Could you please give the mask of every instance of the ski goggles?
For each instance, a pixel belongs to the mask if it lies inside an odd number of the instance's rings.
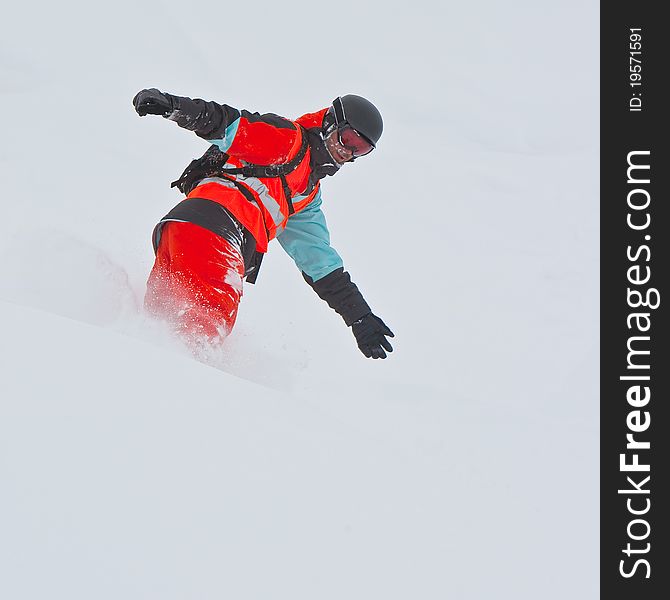
[[[340,144],[351,151],[354,157],[361,157],[371,152],[374,148],[374,146],[349,125],[345,125],[338,129],[338,139]]]

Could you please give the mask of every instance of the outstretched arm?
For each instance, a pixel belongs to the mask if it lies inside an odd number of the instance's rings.
[[[155,88],[141,90],[133,99],[133,104],[139,116],[152,115],[158,115],[176,122],[180,127],[195,132],[198,136],[208,140],[219,137],[232,122],[239,118],[240,112],[236,109],[224,104],[177,96],[159,91]]]
[[[351,327],[359,348],[367,358],[386,358],[386,352],[392,352],[392,346],[386,338],[394,335],[380,318],[374,315],[358,288],[351,280],[349,273],[345,271],[339,254],[332,248],[324,214],[321,209],[320,191],[308,207],[290,217],[283,232],[276,237],[284,249],[293,259],[302,273],[305,280],[324,301],[341,316],[347,325]]]
[[[253,113],[216,102],[177,96],[152,88],[140,91],[133,99],[134,108],[140,116],[150,115],[158,115],[175,122],[182,128],[192,131],[202,138],[217,146],[222,151],[251,163],[268,165],[284,163],[290,154],[291,150],[298,141],[299,129],[292,121],[271,113],[265,114]]]

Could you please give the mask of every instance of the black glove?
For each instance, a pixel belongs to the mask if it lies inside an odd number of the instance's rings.
[[[354,322],[351,327],[359,348],[366,357],[376,359],[384,359],[387,355],[385,350],[390,353],[394,350],[386,337],[394,337],[393,333],[384,323],[381,319],[372,313],[369,313],[360,319]]]
[[[144,116],[148,114],[157,115],[168,117],[174,110],[173,96],[161,92],[156,88],[142,90],[134,97],[133,104],[136,111],[140,116]]]

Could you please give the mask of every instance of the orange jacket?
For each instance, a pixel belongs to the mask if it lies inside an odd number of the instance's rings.
[[[271,114],[250,113],[246,111],[238,111],[226,105],[216,105],[220,110],[219,118],[220,124],[214,133],[215,137],[207,136],[208,140],[230,156],[225,168],[237,168],[249,163],[260,165],[275,165],[288,163],[299,154],[304,135],[310,136],[308,129],[320,129],[327,109],[304,115],[293,121]],[[290,210],[280,177],[252,177],[236,174],[220,178],[216,177],[203,180],[188,194],[188,198],[203,198],[219,203],[232,213],[255,238],[258,252],[266,252],[268,243],[285,229]],[[305,155],[298,165],[286,178],[291,194],[294,213],[298,213],[310,204],[319,193],[319,182],[313,171],[313,148],[308,146]],[[233,179],[251,193],[255,201],[251,203],[229,179]]]

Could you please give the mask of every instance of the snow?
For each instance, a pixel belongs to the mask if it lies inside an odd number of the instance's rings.
[[[186,10],[183,3],[120,0],[112,6],[67,0],[13,5],[4,12],[0,52],[2,232],[0,251],[0,598],[15,600],[184,599],[199,598],[268,599],[588,599],[598,594],[598,4],[473,1],[466,6],[421,1],[390,9],[385,3],[338,2],[336,10],[365,24],[350,41],[341,22],[298,0],[266,5],[247,17],[208,0]],[[152,262],[152,226],[181,198],[169,185],[205,147],[197,137],[158,117],[137,118],[130,100],[143,87],[223,101],[242,108],[295,116],[324,107],[338,94],[357,93],[373,99],[385,117],[385,131],[377,150],[325,181],[323,197],[332,240],[371,306],[395,332],[393,354],[385,361],[364,360],[343,321],[316,297],[276,242],[265,260],[256,286],[246,285],[236,328],[223,349],[194,356],[141,311],[144,284]],[[565,45],[566,30],[579,44]]]

